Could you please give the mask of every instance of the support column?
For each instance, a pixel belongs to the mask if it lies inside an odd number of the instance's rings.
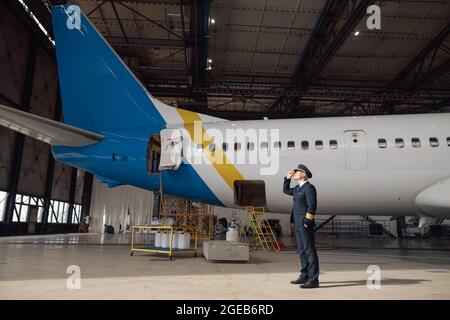
[[[159,219],[160,217],[160,216],[161,196],[159,191],[154,191],[153,194],[153,201],[152,216],[152,220],[155,219]]]
[[[7,223],[12,223],[14,211],[15,201],[20,175],[25,138],[24,134],[16,133],[15,145],[12,163],[13,165],[11,172],[8,190],[8,196],[6,204],[5,221]],[[20,106],[20,110],[25,111],[29,111],[31,102],[36,63],[38,44],[36,40],[31,36],[30,39],[27,62],[24,78],[25,79]]]
[[[93,184],[93,176],[91,173],[87,172],[85,174],[83,190],[82,199],[82,210],[80,219],[82,220],[85,216],[90,216],[91,200],[92,196]]]
[[[209,14],[210,2],[202,0],[192,0],[190,7],[190,29],[189,33],[190,43],[192,44],[191,53],[191,64],[192,86],[194,88],[201,88],[207,86],[207,69],[206,71],[208,55],[209,25]],[[194,101],[194,110],[200,112],[205,112],[207,109],[207,93],[195,93],[191,92],[191,97]]]
[[[67,222],[68,224],[72,224],[72,220],[74,208],[75,195],[76,191],[76,186],[78,169],[76,168],[72,168],[71,181],[70,189],[69,202],[69,209]]]
[[[50,147],[49,153],[47,170],[46,177],[46,181],[44,195],[44,208],[42,220],[42,226],[47,225],[48,221],[48,218],[50,207],[51,196],[53,184],[55,161],[53,154]],[[57,91],[56,103],[53,120],[58,121],[60,120],[62,111],[60,91],[59,85]]]

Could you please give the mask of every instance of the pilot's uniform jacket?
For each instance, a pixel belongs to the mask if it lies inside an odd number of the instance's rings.
[[[295,226],[298,252],[300,256],[301,264],[300,277],[309,281],[318,281],[319,273],[319,263],[313,236],[315,225],[313,218],[317,208],[317,198],[315,186],[307,181],[300,187],[300,185],[290,188],[291,179],[284,178],[283,192],[289,195],[293,196],[293,215]],[[303,227],[305,223],[309,226],[307,228]]]

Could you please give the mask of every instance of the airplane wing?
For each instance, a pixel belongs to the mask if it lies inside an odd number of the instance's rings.
[[[0,104],[0,125],[41,141],[52,145],[59,146],[79,147],[93,144],[102,140],[104,136],[99,134],[46,118],[5,106]]]

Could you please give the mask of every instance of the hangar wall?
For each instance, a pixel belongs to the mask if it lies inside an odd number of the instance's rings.
[[[282,228],[284,236],[289,236],[293,230],[291,230],[290,215],[286,214],[274,213],[268,213],[267,216],[268,219],[276,219],[280,220],[280,224]],[[391,221],[389,216],[380,216],[378,217],[371,217],[378,222],[389,227],[389,229],[393,234],[397,236],[396,225],[396,221]],[[220,218],[225,217],[227,221],[231,221],[232,209],[220,207],[214,207],[214,213]],[[363,222],[367,221],[361,216],[341,215],[336,218],[341,222],[352,222],[357,223],[358,221]],[[329,215],[317,215],[318,224],[324,221],[330,217]]]
[[[104,224],[110,225],[114,227],[116,234],[119,230],[121,224],[124,229],[125,224],[136,225],[150,224],[151,222],[153,203],[153,193],[145,190],[130,186],[121,186],[110,188],[105,184],[94,178],[90,216],[91,216],[89,232],[102,232]],[[128,212],[131,216],[128,218]]]
[[[119,232],[120,228],[125,229],[126,224],[133,225],[143,225],[151,223],[154,198],[152,192],[130,186],[122,186],[110,188],[105,184],[94,178],[91,209],[90,214],[90,232],[103,232],[103,228],[104,224],[113,226],[115,233]],[[277,213],[267,213],[267,219],[278,219],[282,228],[284,237],[291,235],[290,215]],[[388,216],[371,217],[386,227],[391,232],[397,236],[397,224],[395,220],[391,220]],[[229,223],[234,211],[232,208],[227,208],[215,206],[213,211],[217,218],[226,218]],[[362,216],[352,216],[340,215],[337,219],[342,223],[348,223],[367,222]],[[331,216],[325,215],[318,216],[319,222],[327,219]]]
[[[72,232],[78,230],[78,224],[82,217],[82,203],[90,200],[89,191],[83,195],[85,174],[71,167],[55,162],[51,153],[50,146],[37,140],[26,137],[2,126],[0,130],[0,235],[26,234],[30,206],[39,206],[37,233]],[[61,107],[54,49],[49,40],[25,11],[19,1],[6,1],[0,3],[0,66],[1,73],[0,82],[0,103],[7,106],[55,120],[62,120],[63,116]]]

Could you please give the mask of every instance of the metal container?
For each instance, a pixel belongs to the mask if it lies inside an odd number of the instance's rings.
[[[249,261],[249,247],[247,243],[236,242],[226,241],[219,241],[203,241],[203,256],[209,261]]]

